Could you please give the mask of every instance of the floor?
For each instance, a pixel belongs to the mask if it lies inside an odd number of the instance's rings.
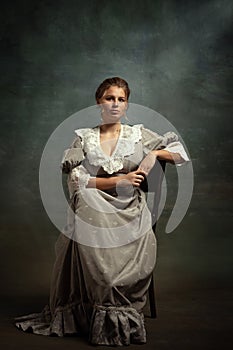
[[[158,316],[156,320],[149,317],[149,310],[148,305],[145,309],[145,319],[147,331],[147,345],[131,345],[129,349],[140,349],[175,350],[190,350],[197,349],[202,350],[228,349],[232,348],[233,342],[232,337],[233,313],[232,315],[233,294],[231,290],[221,289],[206,290],[201,289],[190,292],[169,294],[164,294],[157,293],[157,310]],[[1,349],[11,350],[15,349],[20,350],[29,350],[66,349],[73,350],[94,348],[85,339],[77,337],[67,337],[63,338],[34,335],[20,331],[14,326],[12,321],[14,316],[29,313],[33,311],[40,311],[46,301],[46,297],[28,298],[24,297],[18,298],[6,297],[4,303],[1,307],[1,317],[0,321],[1,331],[0,345]],[[107,347],[98,346],[99,349]]]
[[[151,319],[148,304],[145,309],[145,320],[147,332],[147,345],[131,345],[129,349],[156,350],[228,350],[233,348],[233,300],[232,267],[232,236],[229,223],[231,219],[230,210],[223,207],[224,212],[217,210],[213,212],[209,211],[205,216],[190,213],[183,222],[180,229],[170,236],[164,233],[163,221],[161,221],[157,236],[159,244],[157,265],[155,271],[157,311],[157,319]],[[22,240],[11,242],[9,238],[14,236],[13,232],[7,233],[8,245],[2,244],[2,258],[5,274],[2,272],[0,295],[0,350],[59,350],[64,349],[75,350],[90,349],[94,347],[88,343],[86,339],[75,337],[67,337],[63,338],[39,336],[19,331],[13,324],[14,317],[35,312],[40,312],[48,300],[48,295],[44,289],[48,289],[53,257],[47,247],[53,247],[53,242],[49,245],[47,239],[42,248],[45,255],[39,255],[40,241],[30,241],[30,247]],[[100,350],[107,347],[97,346]],[[202,209],[201,203],[199,203],[199,210]]]

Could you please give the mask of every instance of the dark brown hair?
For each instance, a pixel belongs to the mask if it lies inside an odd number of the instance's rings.
[[[108,78],[103,81],[96,90],[95,97],[98,104],[99,100],[103,97],[105,91],[112,86],[116,86],[123,89],[128,100],[130,94],[130,90],[128,84],[124,79],[117,77],[111,77],[113,78]]]

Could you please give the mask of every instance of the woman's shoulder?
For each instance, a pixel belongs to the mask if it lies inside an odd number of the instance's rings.
[[[127,125],[127,128],[129,128],[134,131],[135,130],[136,130],[140,131],[142,135],[152,135],[161,136],[156,132],[154,131],[149,128],[144,126],[144,124],[140,123],[141,124]]]
[[[133,140],[137,142],[141,139],[143,143],[146,140],[155,139],[161,141],[163,140],[163,136],[162,136],[156,132],[144,126],[144,124],[140,123],[141,124],[136,124],[132,125],[124,124],[124,128],[123,137],[128,139]]]
[[[152,130],[147,127],[144,126],[144,124],[134,124],[136,125],[132,125],[132,128],[139,131],[141,135],[142,139],[153,138],[161,138],[162,136],[156,132]]]
[[[122,138],[125,139],[127,139],[136,143],[140,140],[141,140],[142,135],[142,131],[141,131],[143,126],[142,124],[138,124],[132,125],[124,124],[122,125],[123,127]]]
[[[143,124],[139,123],[141,124],[132,124],[134,125],[128,124],[123,124],[123,127],[127,129],[142,129],[144,127]]]
[[[123,128],[123,131],[128,134],[137,133],[141,133],[142,129],[144,128],[143,124],[136,124],[132,125],[128,124],[122,124]]]
[[[88,135],[91,134],[96,133],[97,129],[98,131],[98,126],[94,126],[96,127],[88,128],[83,128],[75,129],[74,131],[77,136],[83,138]]]

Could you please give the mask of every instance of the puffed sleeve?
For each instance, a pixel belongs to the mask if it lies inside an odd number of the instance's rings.
[[[163,145],[164,137],[151,130],[143,127],[141,129],[142,137],[143,151],[146,155],[147,154],[151,151],[156,149],[160,149],[166,147]]]
[[[69,191],[71,198],[75,191],[76,191],[79,189],[87,188],[86,187],[90,178],[93,178],[88,172],[86,168],[81,164],[78,166],[73,168],[71,172],[69,173],[68,178],[68,185]]]
[[[168,132],[163,135],[160,135],[155,132],[145,128],[142,128],[142,135],[143,149],[145,154],[146,154],[153,150],[159,150],[161,149],[166,150],[172,153],[179,153],[183,160],[183,163],[189,161],[191,161],[190,160],[182,144],[179,140],[179,138],[177,134],[173,132]],[[178,164],[176,165],[182,165],[182,163]]]
[[[72,170],[74,168],[80,164],[84,158],[84,153],[82,147],[82,141],[80,136],[78,136],[73,142],[70,147],[64,151],[63,157],[61,163],[61,168],[64,173],[70,173]]]
[[[163,143],[165,146],[166,147],[162,149],[169,151],[171,153],[178,153],[182,157],[183,161],[182,163],[177,163],[178,166],[182,165],[185,162],[190,161],[190,160],[182,144],[179,140],[178,136],[173,132],[168,132],[163,135],[164,139]]]

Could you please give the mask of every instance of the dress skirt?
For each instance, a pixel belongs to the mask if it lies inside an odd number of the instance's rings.
[[[143,308],[146,303],[146,295],[150,282],[156,259],[156,239],[149,218],[150,213],[147,207],[145,196],[141,189],[134,189],[133,194],[121,196],[94,189],[87,189],[75,193],[72,199],[71,210],[68,210],[68,220],[66,229],[59,236],[55,246],[56,257],[52,276],[49,302],[41,312],[16,318],[16,326],[23,331],[30,331],[36,334],[64,336],[73,334],[86,335],[91,344],[106,345],[128,345],[132,343],[146,343],[146,332],[144,323]],[[102,208],[107,205],[101,214],[97,207]],[[110,210],[117,207],[117,210]]]

